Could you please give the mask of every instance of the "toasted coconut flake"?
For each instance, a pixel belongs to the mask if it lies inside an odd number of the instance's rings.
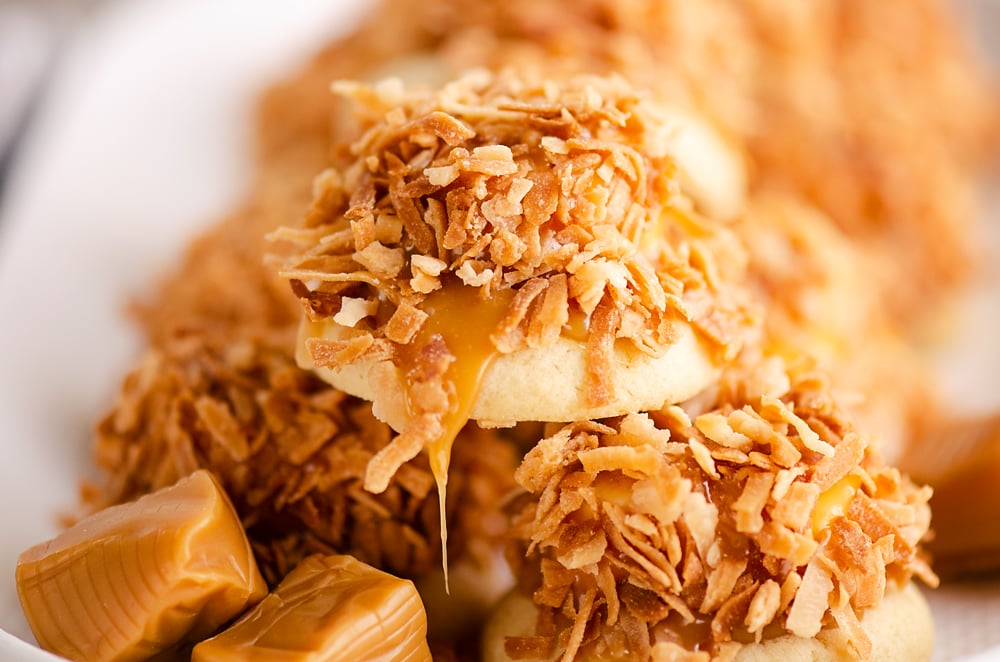
[[[605,529],[608,533],[610,545],[622,555],[618,558],[628,567],[636,568],[638,574],[644,574],[650,586],[660,589],[669,588],[677,592],[680,588],[680,581],[674,567],[668,563],[662,551],[655,548],[642,533],[628,526],[622,509],[613,505],[605,503],[603,508],[605,517]]]
[[[694,458],[703,471],[710,476],[717,479],[720,477],[710,450],[698,439],[693,438],[688,441]]]
[[[333,318],[334,322],[342,326],[352,328],[361,320],[367,317],[374,315],[377,311],[378,305],[377,301],[348,297],[341,298],[341,309]]]
[[[723,603],[731,597],[738,580],[747,567],[747,559],[723,558],[719,564],[709,572],[705,596],[699,608],[700,613],[713,613],[719,610]]]
[[[834,448],[820,439],[818,434],[783,401],[764,395],[761,399],[761,412],[765,417],[776,416],[781,420],[792,425],[798,434],[798,440],[807,449],[821,454],[825,456],[830,456],[834,454]]]
[[[772,490],[772,498],[777,502],[783,500],[790,490],[796,479],[805,473],[805,468],[800,466],[792,469],[781,469],[777,471],[773,489]]]
[[[411,270],[412,276],[410,284],[414,291],[423,294],[427,294],[441,288],[440,274],[446,269],[447,265],[443,260],[421,255],[412,255],[411,260]],[[402,344],[409,342],[405,340]]]
[[[532,304],[547,288],[547,282],[539,277],[528,281],[519,289],[513,298],[505,315],[496,331],[491,335],[491,339],[500,352],[511,352],[521,346],[524,340],[525,331],[522,325]]]
[[[864,493],[858,493],[849,503],[847,509],[848,516],[857,523],[866,534],[873,540],[878,540],[891,535],[893,540],[893,551],[896,557],[902,559],[907,559],[912,556],[915,550],[912,543],[902,536],[899,530],[886,513],[881,510],[876,502]]]
[[[396,309],[385,327],[386,338],[393,342],[404,344],[409,343],[417,334],[428,316],[424,311],[406,302],[402,302]]]
[[[847,642],[853,657],[863,660],[871,658],[872,643],[866,633],[861,626],[859,617],[845,600],[842,604],[831,607],[831,613],[838,627],[847,634]]]
[[[583,641],[587,624],[593,612],[596,590],[593,588],[584,593],[579,606],[572,629],[571,629],[564,656],[565,659],[572,660]]]
[[[811,534],[799,533],[780,526],[773,522],[768,522],[762,529],[758,539],[762,551],[779,558],[787,559],[797,566],[804,565],[813,555],[818,548],[818,544]]]
[[[614,395],[611,385],[607,380],[607,375],[612,374],[614,367],[613,353],[615,338],[615,330],[620,315],[609,295],[605,295],[601,302],[593,311],[586,349],[587,365],[587,399],[590,404],[595,405],[605,404],[611,401]]]
[[[457,165],[453,164],[447,164],[447,165],[428,167],[423,170],[423,174],[428,178],[429,183],[435,186],[444,187],[449,185],[459,177],[460,171]]]
[[[834,585],[830,575],[821,562],[813,561],[807,565],[802,581],[797,590],[786,620],[786,629],[797,636],[808,638],[814,637],[822,627],[823,617],[829,608],[830,602],[829,597]]]
[[[402,237],[403,225],[397,216],[392,214],[379,214],[375,220],[375,224],[374,231],[376,240],[384,244],[398,244]],[[347,249],[346,245],[341,249]]]
[[[577,542],[571,546],[567,553],[558,557],[557,560],[565,567],[572,570],[596,564],[601,558],[607,548],[607,539],[603,534],[597,533],[589,538],[586,542]]]
[[[655,424],[647,413],[633,413],[625,416],[620,423],[616,439],[620,442],[638,447],[643,446],[651,446],[657,450],[662,452],[666,450],[666,446],[670,439],[670,430],[657,428]]]
[[[770,446],[770,458],[773,463],[781,467],[790,468],[796,465],[801,458],[801,453],[787,437],[776,432],[770,423],[757,412],[747,406],[743,409],[732,412],[727,419],[734,430],[751,438],[764,441]]]
[[[636,512],[649,515],[655,517],[658,523],[665,525],[674,523],[684,510],[684,498],[691,488],[691,483],[688,479],[682,478],[677,468],[671,465],[663,465],[655,476],[636,482],[631,492],[630,505]]]
[[[649,447],[613,446],[592,449],[580,452],[577,457],[586,472],[591,473],[620,470],[629,475],[647,476],[656,474],[661,461],[659,454],[653,449]]]
[[[386,247],[377,241],[373,241],[353,254],[353,259],[366,268],[377,277],[388,279],[395,278],[401,271],[405,263],[405,255],[403,249]]]
[[[821,487],[815,483],[795,482],[790,484],[785,494],[779,496],[775,493],[775,504],[768,510],[771,520],[784,527],[796,532],[804,531],[810,521],[815,504],[821,492]]]
[[[827,457],[816,465],[814,472],[813,482],[823,490],[827,489],[839,481],[845,476],[856,466],[862,462],[868,445],[867,440],[855,433],[847,433],[837,446],[833,455]]]
[[[531,347],[540,347],[549,345],[558,338],[569,319],[568,290],[566,274],[555,274],[547,279],[547,285],[539,307],[530,320],[527,337],[527,344]]]
[[[764,627],[774,621],[781,607],[781,587],[772,579],[768,579],[758,587],[751,601],[744,623],[750,633],[755,635],[756,641],[760,641]]]
[[[742,533],[759,533],[764,526],[763,511],[770,495],[775,476],[773,472],[766,472],[756,471],[751,474],[744,484],[743,491],[740,496],[733,504],[733,508],[736,514],[736,529]]]
[[[201,421],[208,429],[215,441],[226,450],[235,461],[245,461],[249,454],[249,446],[246,438],[241,432],[238,422],[223,402],[203,395],[194,402],[194,407]]]
[[[395,438],[392,443],[379,451],[371,460],[366,469],[364,486],[367,491],[377,494],[385,491],[391,478],[402,465],[415,457],[429,441],[440,435],[440,421],[432,415],[425,415],[411,422],[407,430]]]
[[[713,441],[727,447],[734,448],[744,451],[749,451],[753,445],[749,437],[734,430],[727,422],[727,417],[715,412],[699,416],[695,421],[695,426],[707,437]]]
[[[709,550],[716,538],[716,529],[718,522],[718,508],[701,494],[696,492],[691,492],[687,496],[684,508],[684,522],[691,533],[695,542],[700,558],[705,560]]]
[[[389,349],[386,343],[375,339],[369,335],[365,334],[355,336],[348,340],[342,341],[331,341],[315,338],[307,339],[306,346],[314,365],[329,368],[338,368],[351,363],[362,358],[375,361],[384,360],[388,357]]]
[[[711,629],[717,658],[731,659],[739,649],[739,644],[735,645],[730,641],[735,628],[741,624],[747,614],[756,586],[752,584],[741,589],[737,586],[734,590],[719,607],[711,621]]]

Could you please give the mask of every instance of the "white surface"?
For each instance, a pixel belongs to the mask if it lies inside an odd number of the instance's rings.
[[[13,139],[36,90],[44,75],[46,65],[55,49],[59,25],[48,21],[41,12],[29,10],[25,6],[0,4],[0,90],[5,91],[0,97],[0,159],[4,159],[5,153]]]
[[[64,60],[10,181],[0,224],[0,452],[0,500],[4,535],[0,539],[0,627],[30,641],[31,637],[16,600],[13,572],[19,551],[56,533],[57,514],[73,506],[82,469],[88,465],[89,431],[108,404],[136,350],[136,339],[120,315],[126,300],[175,258],[191,233],[232,207],[247,181],[252,105],[262,87],[296,68],[313,50],[352,22],[365,3],[322,0],[289,0],[280,3],[239,0],[137,0],[113,4],[84,27]],[[0,661],[34,659],[1,637]]]
[[[87,465],[90,429],[109,402],[136,349],[136,340],[119,314],[125,301],[174,260],[190,234],[234,205],[246,183],[251,103],[261,87],[302,61],[317,45],[351,24],[359,3],[347,0],[289,0],[280,3],[239,0],[138,0],[114,4],[85,27],[61,69],[8,188],[9,195],[0,218],[0,378],[0,498],[4,536],[0,537],[0,628],[31,641],[15,597],[13,572],[18,552],[56,532],[56,515],[74,505],[81,469]],[[943,661],[971,655],[1000,644],[1000,586],[952,589],[932,595]],[[0,633],[0,661],[24,661],[53,659]],[[975,662],[1000,659],[996,650]]]

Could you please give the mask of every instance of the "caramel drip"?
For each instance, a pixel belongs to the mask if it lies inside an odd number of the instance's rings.
[[[854,474],[848,474],[819,495],[812,516],[813,535],[817,540],[821,539],[824,533],[833,519],[844,515],[848,506],[860,487],[861,478]]]
[[[569,318],[566,324],[562,327],[561,334],[565,338],[585,344],[589,338],[589,318],[575,308],[571,308]]]
[[[467,422],[478,397],[485,376],[490,366],[499,354],[490,337],[501,321],[514,294],[510,289],[494,293],[491,299],[481,299],[480,289],[451,284],[426,296],[420,308],[429,315],[411,346],[414,354],[404,358],[404,372],[414,356],[436,336],[441,338],[454,358],[445,375],[445,381],[454,386],[449,401],[449,409],[442,417],[442,434],[427,446],[431,469],[438,489],[439,500],[442,558],[446,589],[448,585],[446,502],[446,493],[451,451],[455,439]],[[404,379],[408,408],[412,416],[415,409],[410,383]]]

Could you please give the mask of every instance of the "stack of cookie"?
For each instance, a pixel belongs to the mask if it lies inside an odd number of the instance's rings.
[[[463,427],[512,428],[529,449],[515,476],[522,492],[510,500],[509,556],[519,587],[499,606],[487,629],[484,650],[491,659],[709,659],[752,659],[791,647],[863,658],[881,654],[918,660],[929,656],[929,641],[903,634],[913,627],[930,631],[926,605],[908,583],[912,574],[936,582],[917,548],[929,525],[928,494],[882,464],[877,452],[837,405],[824,378],[804,357],[771,357],[760,315],[745,287],[746,253],[724,210],[741,197],[740,178],[711,175],[739,170],[741,159],[699,121],[658,106],[617,78],[575,77],[558,82],[476,72],[433,92],[409,91],[391,80],[374,86],[340,83],[337,91],[355,101],[359,136],[316,181],[313,204],[302,225],[273,233],[290,247],[280,270],[305,308],[297,345],[298,362],[339,389],[372,402],[373,412],[398,434],[367,463],[364,488],[376,494],[386,490],[401,467],[426,452],[438,489],[444,550],[451,451]],[[887,594],[911,611],[878,609]],[[545,424],[532,438],[527,423]]]

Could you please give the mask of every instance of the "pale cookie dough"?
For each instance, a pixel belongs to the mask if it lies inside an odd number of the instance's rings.
[[[621,341],[615,348],[616,368],[613,372],[614,400],[604,405],[591,405],[586,398],[585,344],[574,339],[560,337],[551,346],[522,349],[499,355],[485,374],[480,393],[472,408],[470,419],[495,424],[531,421],[557,422],[606,418],[636,411],[654,410],[690,398],[716,379],[720,370],[708,350],[688,324],[678,324],[676,339],[659,358],[648,355]],[[314,366],[305,345],[306,335],[301,333],[297,358],[303,368],[312,370],[328,383],[350,394],[374,402],[376,415],[399,431],[407,421],[402,380],[387,388],[383,383],[375,387],[369,379],[370,361],[352,364],[338,370]],[[336,325],[328,324],[321,337],[330,341],[342,337]]]

